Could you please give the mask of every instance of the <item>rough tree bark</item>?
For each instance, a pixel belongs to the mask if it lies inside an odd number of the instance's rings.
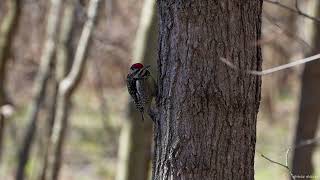
[[[17,28],[19,18],[21,11],[21,1],[19,0],[8,0],[7,2],[8,8],[8,12],[6,16],[4,18],[0,28],[0,159],[1,157],[3,148],[3,144],[5,125],[5,116],[2,111],[2,106],[6,105],[8,103],[5,91],[6,83],[5,84],[6,76],[6,68],[9,57],[11,45],[13,40],[15,31]]]
[[[129,104],[128,121],[124,122],[121,132],[119,147],[119,160],[117,176],[116,180],[146,180],[149,178],[149,174],[151,155],[152,133],[152,121],[149,117],[145,117],[145,121],[142,123],[140,112],[136,108],[132,101]],[[152,74],[155,76],[156,74],[154,70],[156,66],[157,53],[158,25],[156,10],[156,0],[145,0],[136,37],[136,41],[133,47],[133,62],[141,62],[146,65],[151,65]]]
[[[158,66],[159,70],[159,86],[157,103],[158,107],[156,142],[155,160],[153,166],[153,179],[157,180],[178,179],[193,180],[204,179],[209,180],[218,179],[254,179],[254,160],[256,137],[256,121],[260,100],[261,78],[247,74],[241,71],[234,71],[220,61],[220,57],[225,57],[237,65],[239,69],[249,69],[260,70],[262,61],[261,50],[257,42],[261,33],[261,18],[262,0],[248,1],[225,0],[211,1],[180,1],[158,0],[160,17],[159,54]]]
[[[36,78],[34,86],[34,97],[30,109],[28,116],[28,126],[22,144],[21,148],[18,155],[18,166],[16,174],[16,180],[24,180],[24,173],[26,165],[29,159],[31,148],[37,128],[38,114],[39,114],[40,106],[45,94],[46,87],[50,72],[52,62],[54,58],[57,36],[57,29],[59,21],[59,17],[61,6],[61,0],[51,0],[51,6],[48,18],[47,29],[46,40],[43,51],[41,57],[39,71]]]
[[[308,63],[305,66],[302,77],[301,93],[299,109],[298,121],[296,127],[296,132],[295,137],[294,146],[298,146],[302,142],[314,138],[316,134],[318,126],[320,113],[320,64],[319,60],[314,62]],[[293,153],[292,166],[292,172],[294,175],[298,175],[302,177],[301,179],[310,179],[306,177],[304,178],[302,176],[311,176],[314,172],[314,168],[312,162],[312,156],[315,148],[315,144],[311,144],[311,145],[295,148]],[[306,57],[319,53],[320,49],[320,27],[319,23],[314,23],[313,28],[312,47],[313,47],[312,51],[307,54],[306,53]],[[320,4],[319,0],[314,2],[310,2],[314,8],[313,9],[316,17],[320,17],[320,10],[319,12]]]
[[[63,146],[68,126],[68,120],[69,106],[71,99],[72,94],[78,85],[81,79],[87,58],[88,50],[91,40],[92,34],[96,21],[100,0],[91,0],[89,4],[88,11],[88,17],[84,25],[80,39],[75,53],[74,60],[71,67],[70,71],[66,77],[62,79],[59,84],[57,100],[57,104],[52,134],[50,139],[48,161],[48,168],[47,179],[52,180],[57,180],[60,172],[62,161],[62,154]]]

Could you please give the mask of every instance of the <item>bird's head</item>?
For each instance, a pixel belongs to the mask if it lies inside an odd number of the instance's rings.
[[[136,63],[134,64],[130,67],[130,71],[131,69],[132,71],[135,70],[139,70],[143,68],[144,66],[144,65],[140,63]]]
[[[129,76],[135,78],[140,78],[144,76],[148,73],[149,73],[148,68],[150,68],[150,65],[144,66],[144,65],[140,63],[136,63],[134,64],[130,67],[130,69]]]
[[[140,63],[136,63],[132,65],[131,65],[129,74],[133,74],[131,75],[135,74],[142,69],[143,69],[144,65]]]

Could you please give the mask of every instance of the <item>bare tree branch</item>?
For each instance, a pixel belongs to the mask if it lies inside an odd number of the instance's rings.
[[[278,165],[285,168],[289,173],[292,179],[296,179],[296,175],[293,174],[291,169],[289,167],[289,155],[291,150],[299,148],[313,144],[319,143],[320,141],[320,137],[316,137],[318,138],[315,138],[303,141],[297,145],[295,146],[291,146],[287,148],[286,153],[286,159],[285,164],[283,164],[279,162],[273,160],[269,158],[263,154],[259,152],[256,152],[262,157],[270,162]]]
[[[316,17],[311,16],[301,11],[298,4],[297,0],[296,0],[295,7],[296,8],[292,8],[281,3],[277,0],[264,0],[264,2],[265,2],[276,5],[282,8],[286,9],[290,11],[298,14],[304,17],[312,20],[318,22],[316,23],[320,23],[320,19]]]
[[[318,138],[315,138],[303,141],[300,143],[298,145],[289,147],[286,152],[286,163],[288,166],[289,159],[289,155],[292,150],[300,148],[306,146],[313,144],[316,144],[320,142],[320,137],[316,137]]]
[[[80,79],[82,70],[83,70],[86,58],[87,52],[86,54],[88,47],[89,43],[93,29],[97,13],[98,3],[99,5],[100,0],[91,0],[91,1],[88,12],[88,18],[84,26],[79,42],[79,44],[76,51],[74,63],[73,64],[70,72],[66,78],[62,80],[62,81],[59,86],[59,91],[64,94],[67,94],[72,92],[72,91],[75,87]]]
[[[300,11],[301,13],[300,7],[299,9],[299,4],[298,0],[295,0],[295,7],[299,13]]]
[[[261,71],[251,70],[244,70],[244,72],[250,74],[254,75],[261,76],[274,73],[275,72],[290,68],[295,66],[299,65],[316,60],[320,59],[320,54],[316,54],[316,55],[308,57],[309,58],[300,59],[289,63],[272,68]],[[241,70],[231,62],[225,58],[221,57],[220,56],[220,60],[227,65],[233,69],[239,71],[243,71]]]
[[[302,38],[297,35],[297,34],[290,31],[290,29],[285,28],[281,27],[281,25],[276,22],[275,18],[270,15],[270,14],[265,11],[263,11],[264,18],[271,24],[276,27],[280,30],[280,34],[284,34],[288,37],[291,38],[301,44],[304,45],[304,49],[306,50],[308,49],[312,49],[311,45]]]
[[[291,177],[291,178],[295,180],[296,179],[290,168],[288,166],[273,160],[267,157],[261,153],[259,153],[261,156],[262,157],[270,162],[278,165],[285,168],[289,173]]]

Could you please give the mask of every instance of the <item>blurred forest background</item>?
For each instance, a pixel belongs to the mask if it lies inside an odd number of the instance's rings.
[[[94,179],[135,179],[131,175],[124,175],[143,167],[138,163],[150,164],[142,171],[146,177],[151,165],[150,160],[152,155],[151,142],[152,138],[150,122],[141,122],[140,117],[133,114],[126,88],[126,76],[131,63],[142,60],[155,66],[156,58],[156,10],[154,0],[49,0],[0,0],[0,20],[1,24],[0,39],[0,105],[1,109],[0,136],[0,179],[20,179],[16,177],[29,177],[26,179],[55,179],[55,168],[60,169],[59,179],[75,179],[79,180]],[[305,87],[312,86],[319,86],[320,72],[313,69],[320,66],[316,61],[309,69],[312,73],[303,72],[304,65],[279,72],[263,77],[263,94],[257,127],[258,131],[255,163],[256,179],[260,180],[275,179],[288,179],[288,170],[259,156],[264,155],[272,160],[286,164],[286,153],[295,141],[297,120],[300,119],[307,135],[302,134],[303,139],[317,139],[320,135],[317,121],[320,108],[319,102],[311,104],[316,107],[304,114],[313,114],[315,120],[305,121],[300,112],[307,108],[300,107],[309,103],[300,102],[301,83],[306,83]],[[259,43],[263,49],[264,69],[287,63],[291,60],[313,55],[319,53],[320,22],[316,17],[320,17],[320,2],[316,0],[291,0],[271,1],[265,0],[263,10],[263,37]],[[320,149],[315,146],[313,159],[315,174],[320,179]],[[320,92],[314,90],[309,99],[319,100]],[[6,26],[11,16],[12,23]],[[294,147],[289,155],[293,156]],[[130,159],[129,155],[138,157]],[[305,17],[304,13],[311,17]]]

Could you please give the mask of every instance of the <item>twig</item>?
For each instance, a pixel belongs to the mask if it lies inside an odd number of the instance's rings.
[[[289,63],[272,68],[261,71],[251,70],[245,70],[246,73],[254,75],[261,76],[269,74],[286,69],[299,65],[309,62],[319,59],[320,59],[320,54],[315,54],[317,55],[312,56],[302,59],[297,60]],[[233,69],[238,71],[241,70],[232,63],[225,58],[221,57],[220,56],[220,60],[227,65]]]
[[[302,11],[300,10],[298,0],[295,0],[295,7],[299,13],[300,12]]]
[[[293,146],[287,148],[286,153],[286,160],[285,165],[276,161],[273,160],[267,157],[263,154],[259,152],[258,152],[261,156],[262,157],[267,160],[271,162],[272,163],[276,164],[283,167],[287,169],[289,173],[292,178],[292,179],[296,179],[295,175],[294,175],[289,167],[289,154],[291,150],[303,147],[309,145],[314,144],[320,142],[320,137],[316,137],[318,138],[315,138],[307,140],[301,142],[297,145]]]
[[[315,138],[307,140],[301,142],[297,145],[293,147],[292,148],[292,149],[296,149],[301,147],[313,144],[320,142],[320,137],[316,137],[318,138]]]
[[[295,180],[296,179],[294,175],[288,166],[289,165],[285,165],[276,161],[273,160],[267,157],[261,153],[259,153],[261,157],[262,157],[270,162],[278,165],[285,168],[285,170],[286,168],[293,180],[294,179]]]
[[[288,166],[273,160],[260,153],[259,153],[261,157],[262,157],[271,162],[283,167],[290,171],[291,171],[289,167]]]
[[[316,17],[311,16],[301,11],[299,8],[297,0],[296,1],[296,3],[295,8],[292,8],[287,6],[283,4],[278,1],[274,0],[264,0],[265,2],[276,5],[282,8],[286,9],[290,11],[298,14],[306,18],[316,21],[318,23],[320,23],[320,19]]]
[[[270,15],[270,14],[265,11],[263,11],[264,17],[265,19],[269,21],[269,23],[273,25],[279,29],[280,30],[280,34],[284,34],[288,37],[293,39],[302,44],[306,47],[304,48],[312,49],[311,45],[304,40],[303,38],[299,37],[296,33],[290,32],[291,31],[287,29],[289,28],[282,28],[281,25],[276,22],[275,18]]]
[[[297,145],[290,147],[286,150],[286,164],[288,165],[289,154],[291,151],[291,150],[303,147],[309,145],[314,144],[320,142],[320,137],[316,137],[318,138],[315,138],[307,140],[301,142]]]

